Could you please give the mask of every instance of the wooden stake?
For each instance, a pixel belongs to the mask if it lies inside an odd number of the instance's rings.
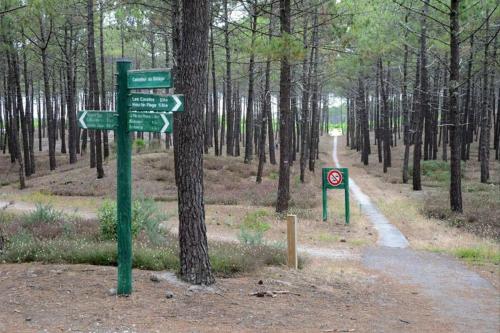
[[[297,249],[296,231],[297,217],[296,215],[287,215],[287,233],[288,255],[288,267],[295,269],[298,268]]]

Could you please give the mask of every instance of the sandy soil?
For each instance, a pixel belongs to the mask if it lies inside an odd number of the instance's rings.
[[[305,272],[292,272],[279,268],[270,268],[251,276],[219,280],[215,286],[208,288],[191,288],[171,278],[154,283],[150,279],[152,272],[134,271],[134,292],[132,296],[125,298],[108,295],[108,289],[114,287],[116,279],[114,268],[82,265],[69,266],[28,264],[0,266],[0,287],[1,292],[0,313],[0,332],[7,332],[92,332],[263,332],[283,331],[308,332],[450,332],[452,327],[446,318],[436,318],[429,302],[413,288],[399,285],[395,282],[353,266],[345,273],[338,272],[332,263],[321,262],[310,266]],[[258,297],[249,295],[257,291],[287,291],[291,294],[279,294],[274,297]],[[173,293],[173,298],[167,299],[167,293]]]

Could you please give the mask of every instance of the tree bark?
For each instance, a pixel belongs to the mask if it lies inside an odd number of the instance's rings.
[[[210,32],[210,47],[212,63],[211,71],[212,79],[212,86],[213,92],[212,90],[213,113],[212,118],[213,124],[214,146],[214,152],[215,156],[220,156],[219,143],[219,136],[218,132],[219,120],[218,96],[216,79],[215,62],[215,51],[213,33],[213,27],[211,27]],[[212,6],[214,5],[212,2]]]
[[[255,60],[254,48],[256,36],[257,20],[258,15],[257,10],[257,5],[255,1],[252,6],[251,37],[250,56],[248,73],[249,77],[248,82],[248,97],[246,115],[246,129],[245,150],[244,163],[250,163],[253,157],[253,145],[252,141],[253,137],[253,128],[254,124],[253,117],[254,110],[253,106],[254,94],[254,58]],[[237,122],[234,126],[240,126]]]
[[[289,190],[290,177],[289,152],[289,148],[290,140],[289,136],[290,110],[290,89],[291,81],[289,57],[289,50],[282,50],[283,54],[281,59],[280,80],[280,131],[279,135],[280,143],[280,163],[279,174],[278,193],[276,211],[281,212],[287,211],[290,197]],[[291,31],[290,13],[291,11],[290,0],[280,0],[280,16],[281,38],[288,38]]]
[[[429,0],[424,0],[421,19],[420,50],[420,81],[419,104],[418,112],[415,113],[416,125],[415,129],[414,146],[413,175],[413,190],[422,190],[421,181],[421,171],[420,167],[422,154],[422,141],[423,119],[428,109],[428,85],[427,62],[427,51],[426,42],[427,32],[427,23],[426,18],[429,4]]]
[[[226,89],[225,94],[226,116],[227,125],[226,150],[226,154],[230,156],[234,156],[234,113],[232,107],[232,90],[231,67],[231,52],[229,40],[229,23],[228,4],[228,0],[224,0],[224,17],[225,21],[224,30],[225,41],[226,57]]]
[[[205,102],[206,66],[207,62],[209,18],[209,0],[182,0],[182,16],[188,19],[182,19],[182,33],[183,41],[180,48],[179,67],[176,75],[178,91],[185,94],[185,111],[176,116],[174,130],[175,154],[179,156],[177,160],[178,186],[180,263],[180,277],[189,283],[210,285],[214,282],[208,252],[205,219],[203,179],[203,110]]]
[[[482,109],[480,115],[481,119],[480,124],[479,149],[480,171],[480,179],[481,183],[487,183],[490,177],[489,170],[489,157],[490,135],[491,120],[490,117],[490,95],[488,91],[489,77],[488,79],[489,70],[488,68],[489,64],[488,60],[489,56],[489,43],[485,43],[484,50],[484,56],[482,72],[483,79],[482,92]],[[489,26],[489,21],[487,18],[486,23],[486,36],[488,36]]]
[[[461,116],[459,106],[459,76],[460,46],[459,35],[460,31],[459,24],[459,20],[460,0],[451,0],[450,13],[450,69],[449,92],[450,99],[449,108],[450,122],[452,126],[450,136],[450,151],[451,155],[450,166],[450,200],[451,210],[457,212],[462,212],[461,169],[460,145],[461,133]]]
[[[306,161],[308,160],[309,144],[309,136],[310,138],[309,129],[309,73],[309,69],[308,58],[306,54],[303,59],[302,68],[302,84],[303,88],[302,92],[301,115],[301,138],[300,161],[300,180],[303,184],[305,181],[305,175]],[[308,47],[307,38],[308,24],[308,20],[303,20],[305,21],[303,33],[303,46],[306,51]]]
[[[100,0],[99,5],[99,32],[100,30],[99,38],[100,60],[100,69],[101,83],[100,87],[101,89],[100,93],[101,97],[100,104],[100,109],[105,111],[107,106],[106,103],[105,74],[105,68],[104,45],[104,31],[103,27],[104,15],[104,1]],[[109,157],[109,155],[108,130],[102,131],[103,149],[103,155],[105,159]]]
[[[410,139],[409,135],[410,129],[410,117],[407,88],[408,90],[408,62],[409,48],[406,42],[404,46],[403,67],[403,76],[402,97],[402,101],[403,129],[403,142],[405,146],[403,162],[402,173],[402,180],[405,185],[408,181],[408,167],[409,163],[410,143]],[[405,24],[409,23],[408,22],[409,12],[405,16]],[[405,40],[408,35],[408,33],[405,33]]]
[[[369,154],[370,144],[369,133],[368,112],[367,107],[365,103],[365,92],[363,79],[360,74],[358,78],[358,93],[357,111],[360,115],[362,135],[362,161],[364,165],[369,165]]]
[[[95,42],[94,33],[94,10],[93,6],[94,0],[87,0],[87,59],[89,86],[89,104],[93,110],[99,110],[100,106],[99,99],[99,92],[97,76],[97,71],[95,49],[94,40]],[[103,162],[102,145],[102,135],[100,130],[94,130],[93,134],[95,141],[95,158],[97,174],[97,178],[103,178],[104,176]]]

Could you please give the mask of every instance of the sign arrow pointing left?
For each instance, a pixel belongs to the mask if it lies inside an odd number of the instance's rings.
[[[87,111],[82,111],[81,116],[79,118],[79,122],[81,127],[85,129],[87,129],[87,126],[85,122],[85,117],[87,113]]]

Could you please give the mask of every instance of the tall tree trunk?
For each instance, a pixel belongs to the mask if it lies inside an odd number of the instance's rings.
[[[68,134],[69,163],[73,164],[77,162],[77,150],[79,146],[76,119],[76,89],[74,73],[75,73],[74,58],[75,53],[73,39],[73,27],[71,24],[69,27],[65,27],[64,51],[66,62],[66,70],[67,92],[66,96],[67,100]]]
[[[227,98],[226,94],[227,94],[226,88],[227,88],[226,80],[224,77],[223,82],[223,107],[221,119],[221,124],[220,145],[220,149],[219,147],[220,154],[222,154],[224,142],[225,142],[225,133],[226,125],[227,105]]]
[[[448,85],[448,71],[449,70],[445,69],[444,74],[444,80],[443,99],[441,112],[442,142],[442,161],[448,161],[448,156],[449,134],[449,105],[450,101],[449,96],[449,89],[447,89]]]
[[[19,133],[19,129],[18,127],[20,116],[23,112],[22,107],[23,109],[22,99],[20,95],[20,86],[19,84],[17,62],[16,60],[17,56],[16,51],[12,45],[8,45],[9,50],[7,52],[7,62],[9,70],[9,82],[15,82],[9,86],[9,93],[10,97],[9,99],[10,105],[9,107],[12,111],[11,125],[10,129],[11,133],[12,146],[14,151],[14,155],[19,165],[19,189],[25,189],[25,170],[23,160],[23,156],[21,152],[21,147],[24,143],[20,142]]]
[[[484,56],[482,72],[483,79],[482,92],[482,109],[480,115],[481,119],[480,124],[479,151],[480,169],[480,179],[481,183],[487,183],[490,177],[489,170],[489,157],[490,135],[491,120],[490,117],[490,95],[488,91],[489,83],[488,77],[489,75],[489,60],[488,62],[489,54],[489,42],[486,42],[484,48]],[[486,22],[486,38],[488,38],[489,26],[489,20],[487,17]]]
[[[61,147],[61,151],[62,155],[67,153],[66,144],[65,132],[66,128],[66,106],[67,108],[66,102],[66,98],[68,86],[67,82],[65,82],[63,72],[63,67],[61,67],[59,71],[61,96],[60,97],[60,129]]]
[[[274,137],[273,122],[271,102],[270,77],[271,63],[271,59],[269,55],[266,60],[265,79],[265,89],[264,96],[266,117],[267,117],[268,130],[268,134],[269,156],[270,164],[275,165],[276,163],[275,144]],[[271,2],[269,13],[269,25],[268,29],[269,37],[269,42],[273,41],[272,40],[273,26],[273,7]]]
[[[358,94],[357,111],[360,115],[362,136],[362,161],[364,165],[369,165],[369,152],[370,146],[369,129],[368,114],[367,106],[365,103],[365,92],[363,79],[360,74],[358,78]]]
[[[380,72],[377,64],[376,76],[375,99],[375,135],[375,139],[377,146],[377,154],[379,163],[383,163],[382,144],[382,139],[381,116],[381,110],[380,87],[381,82],[380,77]]]
[[[474,35],[472,35],[470,39],[470,54],[467,69],[467,84],[465,102],[465,118],[466,124],[463,130],[463,137],[461,155],[463,161],[467,161],[469,158],[469,151],[470,143],[472,143],[473,137],[473,131],[474,117],[472,97],[472,69],[474,57]]]
[[[311,62],[310,66],[312,67],[311,73],[311,82],[310,86],[312,90],[311,101],[311,123],[310,136],[309,159],[309,170],[314,173],[316,156],[319,142],[319,111],[318,107],[319,99],[319,86],[318,82],[319,78],[318,67],[318,18],[318,13],[316,9],[313,21],[313,26],[311,58]]]
[[[106,100],[105,77],[105,68],[104,45],[104,31],[103,27],[104,15],[104,1],[100,0],[99,5],[99,32],[100,30],[99,38],[100,60],[100,64],[101,70],[100,74],[101,78],[101,101],[100,106],[101,110],[106,110]],[[102,131],[103,147],[104,158],[109,158],[109,153],[108,130]]]
[[[233,136],[234,144],[234,156],[240,156],[240,152],[241,122],[242,113],[241,100],[239,93],[239,83],[237,83],[233,90],[233,103],[234,125],[235,123],[234,130],[234,138]]]
[[[89,88],[89,99],[90,105],[93,110],[97,110],[100,108],[99,97],[99,92],[97,76],[97,71],[94,40],[94,11],[93,4],[94,0],[88,0],[87,3],[87,55],[88,68]],[[95,139],[95,163],[96,161],[97,178],[103,178],[104,176],[103,162],[102,145],[102,137],[100,129],[92,132]]]
[[[383,121],[382,137],[383,159],[383,171],[385,174],[390,166],[390,152],[391,130],[389,122],[389,109],[387,92],[389,84],[389,68],[388,71],[387,83],[384,83],[384,76],[382,60],[380,57],[379,62],[379,72],[380,82],[381,94]]]
[[[459,20],[460,0],[451,0],[450,13],[450,69],[449,92],[450,100],[449,111],[451,127],[450,140],[451,138],[450,147],[451,156],[450,165],[450,198],[451,210],[457,212],[462,212],[461,168],[460,146],[461,132],[461,118],[459,106],[459,76],[460,46],[459,35],[460,31],[459,24]]]
[[[30,88],[28,75],[27,64],[27,51],[25,46],[23,43],[23,71],[25,94],[25,113],[26,133],[27,131],[26,138],[27,142],[26,146],[28,151],[24,163],[29,165],[25,167],[26,173],[27,177],[28,176],[35,173],[35,166],[33,146],[34,141],[33,134],[34,134],[33,121],[32,96],[30,96]]]
[[[258,152],[259,156],[259,160],[257,173],[256,180],[257,184],[262,182],[262,177],[264,164],[266,160],[265,146],[266,136],[266,127],[267,117],[265,95],[266,93],[264,88],[263,96],[261,96],[261,109],[259,122],[260,126],[260,134]]]
[[[33,175],[36,171],[36,168],[34,148],[34,141],[35,143],[34,134],[34,88],[33,81],[31,73],[30,72],[30,77],[28,85],[28,94],[29,92],[29,86],[31,86],[31,94],[29,99],[30,103],[30,107],[29,108],[30,112],[29,117],[29,141],[30,154],[31,172]]]
[[[305,181],[305,175],[306,161],[308,160],[309,142],[309,96],[309,69],[308,58],[306,54],[303,59],[302,68],[302,84],[303,88],[302,92],[301,111],[301,138],[300,161],[300,180],[303,184]],[[303,41],[303,46],[306,51],[308,46],[307,40],[308,20],[304,20]]]
[[[420,50],[420,81],[419,104],[419,108],[415,115],[416,123],[414,143],[413,177],[413,190],[422,190],[421,181],[421,173],[420,169],[422,150],[422,141],[423,119],[427,113],[428,107],[428,85],[427,62],[427,49],[426,45],[427,31],[427,23],[426,18],[429,4],[429,0],[424,0],[421,19]]]
[[[212,91],[213,113],[212,118],[213,124],[214,146],[214,152],[215,156],[220,156],[219,143],[219,135],[218,131],[219,119],[218,96],[216,79],[215,60],[215,51],[213,33],[213,26],[210,29],[210,47],[212,63],[211,71],[212,79],[212,85],[213,93]],[[213,2],[211,6],[214,6]]]
[[[53,134],[54,128],[53,113],[49,80],[48,65],[48,58],[47,54],[46,49],[41,49],[42,59],[42,64],[44,83],[45,110],[46,114],[46,121],[48,134],[49,158],[49,166],[50,170],[55,170],[56,166],[55,149],[55,135]]]
[[[402,102],[403,128],[403,142],[405,146],[403,162],[402,173],[402,180],[405,185],[408,181],[408,167],[409,163],[410,143],[409,133],[410,131],[410,117],[407,88],[408,90],[408,62],[409,48],[407,43],[405,41],[404,47],[403,70]],[[409,23],[408,22],[409,12],[405,16],[405,24]],[[405,40],[408,35],[408,33],[405,33]]]
[[[43,149],[42,144],[43,135],[42,133],[43,123],[43,119],[42,115],[43,115],[41,97],[41,92],[39,87],[38,86],[37,103],[37,109],[38,129],[38,146],[40,153]]]
[[[279,133],[280,137],[280,159],[279,178],[277,203],[276,212],[283,212],[288,210],[290,195],[289,190],[290,178],[289,151],[288,146],[290,143],[289,133],[290,113],[290,98],[291,78],[289,58],[289,54],[290,50],[282,50],[283,54],[281,59],[280,80],[280,129]],[[282,38],[288,38],[291,31],[290,13],[291,11],[290,0],[280,0],[280,25]]]
[[[29,150],[28,129],[27,118],[23,108],[23,102],[21,85],[20,80],[20,70],[19,59],[17,51],[13,47],[12,58],[12,67],[14,79],[14,86],[16,98],[17,100],[16,105],[17,105],[16,109],[17,115],[15,118],[20,120],[21,132],[21,143],[23,144],[17,146],[20,150],[21,146],[23,150],[23,160],[20,161],[23,165],[24,170],[23,171],[26,176],[30,176],[31,172],[30,165],[31,167]],[[29,108],[28,103],[28,96],[26,96],[27,99],[26,108]],[[19,142],[19,139],[16,138],[16,141]],[[16,137],[19,134],[15,133]]]
[[[255,1],[252,6],[251,37],[250,56],[248,73],[249,77],[248,82],[248,97],[246,115],[246,129],[245,150],[244,163],[250,163],[253,157],[253,145],[252,141],[253,137],[253,129],[254,123],[253,118],[254,107],[253,109],[254,89],[254,57],[255,59],[254,49],[256,34],[258,13],[257,12],[257,4]],[[240,126],[237,122],[234,126]]]
[[[225,41],[226,57],[226,88],[225,95],[226,115],[227,127],[226,150],[226,154],[232,156],[234,155],[234,113],[232,109],[232,90],[231,67],[231,52],[229,40],[229,23],[228,4],[228,0],[224,0],[224,17],[225,21],[224,30]]]
[[[177,122],[174,127],[175,154],[179,156],[177,160],[178,186],[180,263],[180,275],[182,279],[190,283],[208,285],[214,282],[209,259],[205,220],[203,180],[203,110],[205,102],[206,66],[207,61],[209,18],[209,0],[182,0],[182,16],[188,19],[182,19],[182,41],[179,60],[179,70],[176,76],[179,91],[185,94],[185,111],[176,117]]]

